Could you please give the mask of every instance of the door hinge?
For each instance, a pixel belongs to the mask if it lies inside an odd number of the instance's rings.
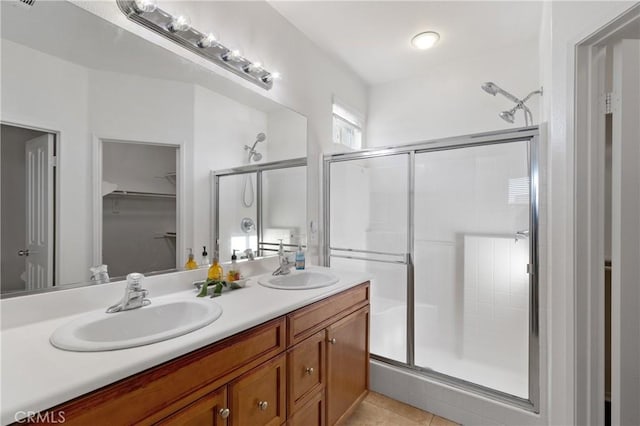
[[[611,92],[605,94],[604,101],[604,106],[605,114],[609,114],[613,113],[612,101],[613,95]]]
[[[52,156],[50,160],[50,165],[53,167],[58,167],[58,160],[57,156]]]

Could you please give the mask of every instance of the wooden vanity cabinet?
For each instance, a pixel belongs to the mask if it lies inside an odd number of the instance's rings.
[[[367,392],[369,361],[369,283],[367,282],[248,330],[62,404],[47,411],[54,413],[64,413],[65,423],[71,425],[119,425],[256,426],[263,425],[314,426],[332,425],[345,418]]]
[[[369,284],[365,283],[337,295],[298,310],[287,316],[287,322],[289,354],[289,408],[290,425],[298,424],[308,426],[333,425],[346,418],[368,392],[369,380]],[[315,362],[319,363],[323,373],[316,378],[312,376],[307,377],[302,373]],[[317,415],[319,408],[323,410],[322,416]]]

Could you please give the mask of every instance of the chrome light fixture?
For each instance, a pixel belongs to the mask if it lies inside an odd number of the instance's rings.
[[[533,124],[533,117],[531,111],[525,104],[532,96],[537,94],[542,95],[544,90],[541,88],[528,94],[525,98],[521,99],[518,98],[512,94],[501,88],[493,82],[486,82],[480,86],[485,92],[493,96],[500,94],[516,104],[511,110],[503,111],[497,115],[508,123],[515,123],[515,114],[521,108],[524,112],[526,126]]]
[[[254,62],[242,56],[239,51],[228,48],[221,44],[213,33],[203,33],[192,27],[189,18],[183,15],[174,16],[158,7],[156,0],[116,0],[119,8],[130,20],[167,38],[196,54],[209,60],[219,66],[267,90],[272,89],[274,80],[279,79],[279,73],[267,71],[259,62]]]

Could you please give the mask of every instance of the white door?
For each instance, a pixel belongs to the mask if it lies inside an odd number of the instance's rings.
[[[53,249],[51,245],[53,238],[53,135],[47,134],[30,140],[26,142],[26,213],[27,217],[26,236],[26,249],[21,251],[25,259],[26,277],[26,290],[45,288],[51,286],[53,281]]]
[[[613,89],[612,189],[612,425],[640,425],[640,236],[640,40],[623,40],[614,46]]]

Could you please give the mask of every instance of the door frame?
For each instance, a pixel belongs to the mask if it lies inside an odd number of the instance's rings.
[[[574,321],[575,344],[574,353],[574,412],[576,424],[602,424],[604,420],[604,402],[605,392],[604,371],[605,367],[604,292],[604,204],[605,149],[604,138],[605,134],[604,93],[604,84],[606,73],[603,46],[618,38],[626,28],[640,20],[640,5],[636,4],[616,19],[597,30],[575,45],[575,87],[574,106],[575,116],[573,141],[575,169],[573,175],[574,183],[574,234],[573,249],[575,254],[574,273],[575,304]]]
[[[53,126],[48,125],[45,123],[35,123],[29,119],[11,119],[7,120],[0,120],[0,124],[15,127],[47,133],[53,135],[53,156],[55,160],[53,168],[53,177],[54,181],[52,199],[52,218],[51,222],[52,228],[51,236],[53,241],[52,248],[52,257],[51,262],[53,270],[51,274],[53,280],[49,288],[56,288],[60,276],[59,257],[60,249],[60,238],[58,238],[60,227],[60,217],[59,210],[60,204],[58,198],[60,193],[60,176],[59,172],[60,168],[61,158],[60,142],[62,137],[62,132],[58,130],[53,130]],[[25,294],[32,293],[29,290],[28,293],[20,293]]]
[[[182,143],[174,143],[153,142],[106,137],[92,134],[93,148],[92,202],[93,218],[93,240],[92,261],[93,265],[102,265],[102,237],[103,222],[102,218],[103,212],[102,179],[103,142],[116,143],[123,143],[176,148],[176,173],[178,177],[176,188],[176,269],[181,268],[183,255],[186,251],[186,205],[185,200],[187,175],[185,148],[186,144]]]

